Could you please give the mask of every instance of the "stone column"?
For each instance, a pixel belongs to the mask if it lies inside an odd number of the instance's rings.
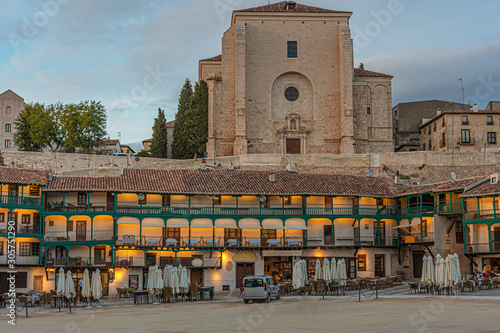
[[[236,70],[235,105],[236,110],[235,114],[236,120],[235,119],[236,127],[235,139],[234,146],[234,155],[240,155],[247,154],[247,145],[245,117],[246,97],[246,79],[245,75],[246,69],[246,28],[244,24],[236,24],[236,62],[235,66]]]

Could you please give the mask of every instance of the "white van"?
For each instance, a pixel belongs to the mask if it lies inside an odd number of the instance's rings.
[[[272,276],[268,275],[252,275],[246,276],[243,280],[243,295],[244,303],[247,303],[251,300],[265,300],[268,304],[273,296],[276,300],[280,299],[279,286],[275,282]]]

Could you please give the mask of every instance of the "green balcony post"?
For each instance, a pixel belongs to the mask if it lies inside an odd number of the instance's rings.
[[[93,247],[89,246],[89,261],[88,263],[89,267],[92,267],[92,248]]]
[[[116,242],[117,240],[117,218],[115,217],[113,217],[113,241]]]
[[[66,225],[67,223],[66,228],[67,234],[66,241],[69,241],[69,221],[67,217],[66,222],[67,220]]]
[[[91,219],[91,241],[95,240],[94,239],[93,236],[93,221],[94,217],[90,217]]]
[[[143,200],[140,200],[139,202],[140,214],[144,213],[142,211]]]
[[[191,220],[188,220],[188,234],[189,246],[192,247],[193,245],[191,243]]]
[[[332,246],[335,246],[335,232],[334,223],[334,219],[331,220],[332,224]]]
[[[188,196],[188,215],[192,214],[191,213],[191,196]]]
[[[177,252],[179,251],[174,251],[174,265],[176,268],[177,264]]]
[[[66,267],[69,267],[69,256],[70,258],[69,253],[69,249],[66,247],[65,246],[66,252]]]
[[[67,193],[63,192],[63,197],[62,210],[64,213],[65,209],[65,194]]]
[[[115,250],[113,244],[111,247],[111,267],[114,267],[115,266],[114,261],[115,263]]]
[[[462,198],[462,215],[464,220],[465,218],[465,206],[466,208],[465,204],[465,200],[466,199]]]
[[[361,219],[356,220],[358,221],[358,246],[362,245],[361,244],[361,230],[360,221]]]
[[[212,238],[213,242],[212,240],[212,245],[215,246],[215,220],[211,221],[213,222],[213,233],[212,237],[213,236]]]
[[[282,236],[283,240],[283,246],[285,246],[286,235],[286,231],[285,222],[283,218],[283,238]]]
[[[359,205],[360,197],[357,197],[357,205],[356,209],[357,209],[356,215],[359,215],[360,214],[360,210]]]
[[[489,223],[487,224],[488,230],[488,239],[489,251],[491,254],[492,250],[492,246],[491,231],[491,223]]]
[[[466,226],[469,224],[464,223],[462,224],[464,239],[464,253],[467,253],[466,244],[467,246],[466,241],[466,236],[465,238],[466,232]]]
[[[376,199],[376,215],[378,216],[380,215],[379,208],[379,201],[380,200]]]
[[[452,195],[453,194],[449,193],[449,210],[450,208],[449,212],[452,213],[453,213],[452,199]]]
[[[166,245],[167,235],[167,220],[165,220],[164,229],[164,246]]]
[[[496,209],[495,205],[496,201],[495,203],[495,197],[491,198],[493,199],[493,207],[494,217],[496,220]]]
[[[380,226],[380,220],[377,220],[377,242],[379,247],[381,245],[381,241]]]
[[[260,246],[262,247],[263,234],[262,223],[262,222],[263,221],[259,220],[261,226],[260,233]]]
[[[307,230],[308,226],[308,219],[305,219],[306,226],[305,239],[305,245],[308,246],[308,228]]]
[[[477,203],[478,215],[478,219],[480,219],[480,205],[479,198],[476,198]]]
[[[87,202],[87,212],[90,211],[90,193],[88,192],[86,192]]]
[[[139,245],[142,245],[142,218],[140,221],[140,236],[139,234],[140,238],[140,242]]]
[[[0,203],[4,204],[3,203],[3,188],[4,184],[0,184]]]
[[[215,199],[213,195],[212,197],[212,215],[216,214],[215,213]]]

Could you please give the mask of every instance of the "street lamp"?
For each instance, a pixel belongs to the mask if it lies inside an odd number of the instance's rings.
[[[355,154],[356,152],[356,147],[357,145],[355,141],[353,144],[353,150]]]
[[[89,131],[89,151],[91,155],[92,153],[92,131]]]

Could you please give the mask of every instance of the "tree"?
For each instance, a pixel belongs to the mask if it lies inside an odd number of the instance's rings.
[[[166,119],[164,111],[160,107],[158,110],[158,117],[154,121],[152,143],[151,141],[150,153],[152,157],[161,158],[167,158],[167,134]]]
[[[20,151],[37,151],[41,150],[45,146],[35,143],[34,138],[36,136],[36,132],[35,121],[41,118],[45,108],[43,104],[36,103],[32,104],[26,105],[23,111],[20,113],[15,122],[16,131],[14,135],[14,143]]]
[[[137,157],[151,157],[151,155],[148,151],[144,150],[142,150],[138,153],[134,155]]]
[[[363,70],[366,69],[364,67],[364,63],[360,63],[359,68]]]
[[[208,137],[208,85],[204,80],[200,80],[199,82],[195,84],[194,92],[192,97],[191,106],[191,110],[195,119],[195,125],[193,128],[195,150],[191,157],[191,159],[195,152],[199,156],[203,156],[203,154],[206,150],[206,145]]]
[[[187,126],[189,126],[188,115],[190,109],[191,103],[191,99],[193,92],[191,82],[187,77],[185,82],[180,93],[179,100],[178,109],[175,117],[176,121],[173,134],[172,153],[172,157],[175,159],[181,159],[192,158],[187,150],[188,142],[187,135],[188,137],[188,130]]]

